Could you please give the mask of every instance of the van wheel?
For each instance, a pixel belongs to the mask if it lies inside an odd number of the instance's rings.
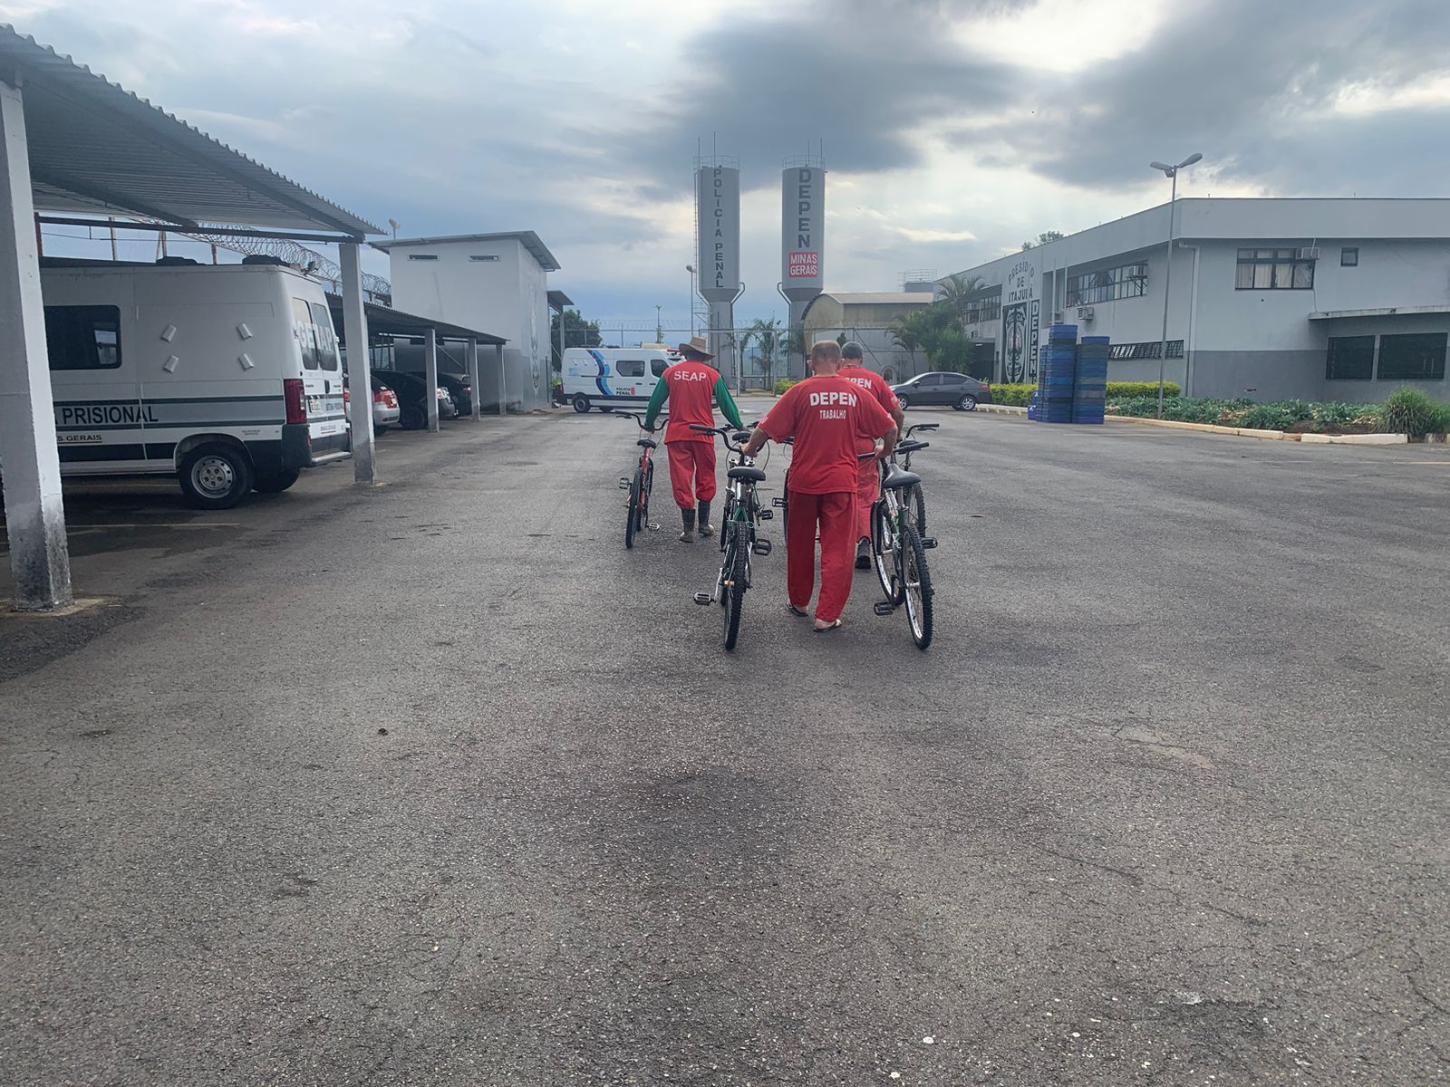
[[[957,411],[975,411],[977,407],[977,400],[975,396],[968,394],[961,397],[953,406]]]
[[[572,401],[572,406],[577,413],[583,414],[589,412],[591,406],[589,398],[582,394],[576,394]]]
[[[254,488],[257,492],[267,494],[280,493],[287,490],[296,483],[300,476],[300,469],[291,469],[258,476],[254,484]]]
[[[233,507],[250,493],[254,484],[254,474],[250,462],[242,451],[230,446],[218,443],[202,446],[190,452],[185,458],[178,473],[180,485],[188,504],[201,509],[219,510]]]

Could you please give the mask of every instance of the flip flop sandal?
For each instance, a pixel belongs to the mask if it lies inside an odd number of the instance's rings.
[[[815,633],[820,634],[831,632],[839,629],[843,627],[843,621],[839,618],[826,627],[815,628]]]
[[[798,608],[793,605],[788,603],[787,606],[787,611],[796,617],[809,617],[809,612]]]

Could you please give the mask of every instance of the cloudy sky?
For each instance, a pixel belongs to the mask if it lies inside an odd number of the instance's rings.
[[[564,265],[552,279],[596,318],[633,324],[685,325],[693,231],[691,163],[699,139],[742,162],[744,319],[784,312],[773,286],[779,277],[780,162],[823,140],[828,169],[825,277],[829,290],[896,290],[908,268],[946,274],[997,256],[1044,229],[1077,230],[1164,200],[1167,183],[1145,163],[1201,151],[1206,159],[1179,186],[1188,195],[1444,195],[1450,180],[1450,3],[1445,0],[778,0],[687,4],[674,0],[414,0],[406,5],[368,0],[31,0],[0,4],[0,18],[377,223],[398,219],[402,235],[536,229]]]

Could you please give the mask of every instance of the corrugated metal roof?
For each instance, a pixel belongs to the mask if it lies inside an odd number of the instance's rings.
[[[331,230],[354,236],[382,233],[379,228],[222,143],[8,25],[0,24],[0,70],[22,82],[34,198],[37,210],[98,212],[163,220],[189,226],[203,224]]]
[[[421,336],[431,327],[438,338],[457,339],[475,338],[482,345],[505,345],[508,339],[482,331],[368,302],[364,306],[369,335]],[[334,323],[344,341],[343,301],[340,295],[327,292],[329,306],[333,313]]]
[[[387,252],[394,248],[404,248],[456,243],[503,240],[519,240],[546,271],[560,270],[560,264],[534,231],[514,231],[414,238],[408,239],[392,239],[372,243],[375,248]]]
[[[825,292],[824,296],[829,297],[842,305],[911,304],[931,304],[935,294],[918,292],[875,292],[853,293]]]

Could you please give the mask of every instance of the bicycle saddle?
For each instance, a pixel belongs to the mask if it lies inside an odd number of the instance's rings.
[[[895,489],[904,488],[921,482],[921,476],[894,466],[883,481],[883,487]]]
[[[766,479],[766,474],[763,470],[750,466],[735,466],[728,469],[728,478],[761,482]]]
[[[646,437],[642,437],[637,440],[637,446],[653,449],[658,447],[658,441],[652,438]]]

